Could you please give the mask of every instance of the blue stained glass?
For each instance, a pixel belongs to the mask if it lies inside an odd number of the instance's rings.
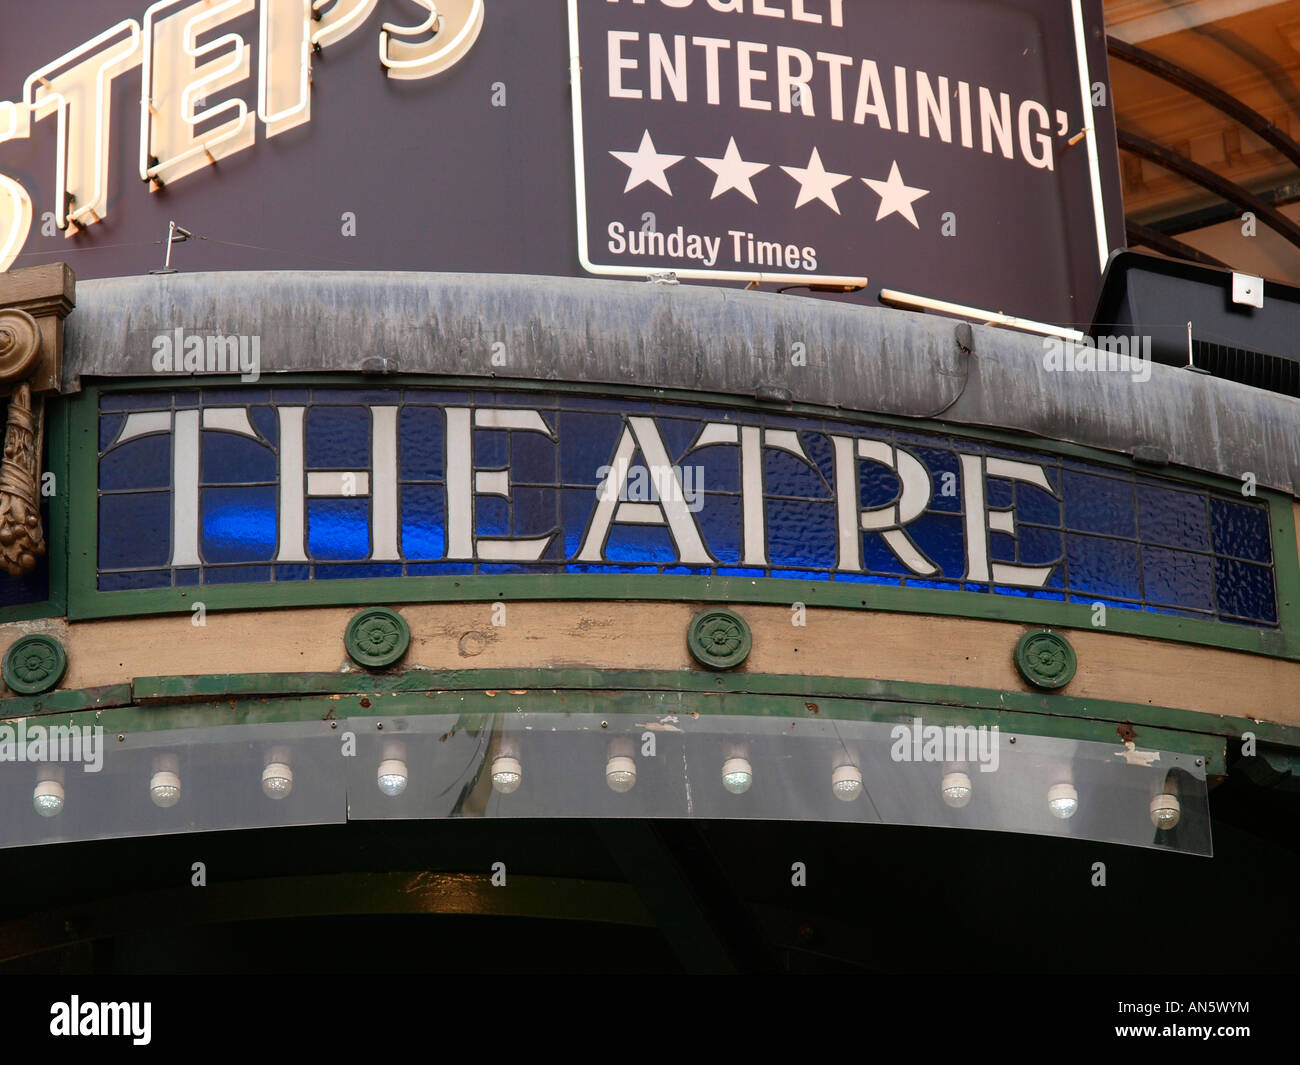
[[[366,470],[370,465],[370,413],[363,407],[324,407],[316,406],[307,410],[305,428],[307,466],[313,468]]]
[[[1067,469],[1062,475],[1065,500],[1065,517],[1067,527],[1073,530],[1129,537],[1135,537],[1133,490],[1131,481],[1083,474]]]
[[[557,474],[557,444],[539,432],[514,431],[510,435],[510,476],[514,483],[551,485],[555,483]]]
[[[200,406],[200,400],[199,393],[195,392],[183,392],[177,393],[174,397],[174,405],[178,408],[194,408]]]
[[[1061,526],[1062,503],[1040,488],[1024,482],[1016,482],[1016,507],[1015,516],[1018,522],[1023,523],[1027,522],[1040,525]],[[1048,468],[1049,482],[1056,472]]]
[[[1208,550],[1210,546],[1205,498],[1201,495],[1161,488],[1139,482],[1137,491],[1140,535],[1144,542],[1197,550]]]
[[[278,405],[306,405],[310,399],[310,389],[282,388],[272,389],[272,398],[274,403]]]
[[[365,563],[363,564],[336,564],[316,565],[315,573],[316,579],[365,579],[402,577],[403,566],[399,563]]]
[[[278,475],[278,463],[274,451],[263,442],[229,432],[205,431],[202,435],[200,454],[201,481],[206,484],[240,484],[259,481],[276,482]]]
[[[906,449],[916,457],[931,471],[932,487],[932,497],[929,509],[942,512],[959,513],[962,509],[960,465],[955,453],[931,448],[910,446]],[[945,486],[951,489],[951,494],[944,495]]]
[[[859,497],[862,509],[868,510],[886,506],[898,500],[902,486],[898,474],[888,467],[874,460],[864,459],[859,461]]]
[[[202,389],[202,404],[208,407],[241,406],[252,404],[265,404],[270,403],[270,391],[266,389]],[[177,399],[184,393],[177,393]]]
[[[136,493],[102,496],[99,503],[99,565],[101,569],[147,568],[166,566],[170,556],[170,494],[165,492]]]
[[[955,515],[925,513],[908,527],[906,531],[924,554],[939,568],[942,576],[959,579],[964,575],[966,566],[965,542],[962,517]]]
[[[133,439],[115,447],[100,458],[100,475],[99,486],[102,491],[133,490],[152,488],[168,489],[171,484],[171,438],[168,433]]]
[[[404,397],[406,404],[450,406],[467,406],[468,397],[466,393],[459,391],[446,391],[422,388],[413,388],[405,390]]]
[[[274,572],[274,579],[278,581],[299,581],[311,579],[311,567],[306,565],[277,565]]]
[[[774,566],[801,566],[828,568],[828,562],[835,559],[837,530],[835,507],[830,503],[812,503],[800,501],[768,500],[767,506],[768,550],[770,563]]]
[[[208,566],[204,572],[204,583],[210,585],[221,584],[261,583],[270,581],[272,568],[268,566]]]
[[[403,480],[426,481],[435,481],[444,479],[444,417],[439,409],[428,407],[406,407],[399,416],[400,476]]]
[[[112,591],[171,587],[171,575],[169,570],[151,570],[126,573],[100,573],[98,585],[101,591]]]
[[[767,571],[763,569],[742,567],[734,567],[721,566],[716,569],[716,575],[726,577],[730,576],[756,578],[767,576]]]
[[[101,453],[107,451],[120,434],[126,419],[126,415],[105,415],[100,418],[99,423],[98,448]]]
[[[908,587],[913,587],[947,591],[960,590],[960,583],[955,582],[909,578],[906,583]]]
[[[1277,623],[1277,613],[1273,574],[1268,567],[1229,559],[1215,558],[1215,571],[1220,613],[1273,624]]]
[[[269,561],[275,553],[277,542],[277,489],[273,486],[259,487],[206,488],[201,490],[201,511],[202,515],[201,546],[202,557],[208,563]]]
[[[743,530],[742,504],[739,497],[708,494],[704,499],[704,505],[694,516],[707,549],[722,563],[737,564],[741,561]]]
[[[1018,542],[1020,563],[1026,565],[1039,566],[1059,564],[1063,558],[1062,533],[1055,529],[1044,529],[1031,526],[1019,525],[1018,530]]]
[[[832,576],[833,580],[841,582],[856,583],[889,586],[900,586],[903,582],[902,578],[882,576],[878,575],[840,572],[835,572]]]
[[[825,581],[830,579],[830,572],[823,570],[772,569],[771,577],[779,579],[791,579],[807,581]]]
[[[590,414],[561,411],[559,417],[561,475],[565,485],[595,485],[599,483],[598,470],[609,464],[621,436],[623,424],[621,417],[610,415]]]
[[[561,489],[561,521],[564,537],[566,558],[574,558],[581,550],[586,538],[588,524],[594,513],[597,502],[597,494],[594,489],[578,488]]]
[[[676,463],[692,444],[700,431],[701,424],[698,420],[699,412],[693,412],[694,420],[684,420],[667,417],[656,418],[656,424],[665,443],[670,460]]]
[[[268,405],[253,407],[250,411],[250,420],[255,430],[259,433],[263,440],[275,445],[278,441],[278,425],[275,409]]]
[[[877,573],[897,574],[901,576],[912,576],[914,572],[905,565],[888,545],[880,533],[867,533],[862,535],[862,558],[864,567],[868,572]]]
[[[991,532],[989,539],[990,560],[1008,563],[1016,563],[1016,539],[1008,534],[999,532]]]
[[[1229,501],[1212,497],[1210,501],[1210,516],[1214,547],[1216,553],[1267,563],[1272,561],[1268,510],[1261,506]]]
[[[1133,611],[1143,611],[1141,604],[1093,596],[1071,594],[1068,600],[1073,603],[1085,603],[1091,605],[1095,603],[1101,603],[1109,609],[1119,609]]]
[[[1014,500],[1012,481],[1001,478],[990,476],[986,478],[987,505],[991,509],[1007,509],[1012,507]]]
[[[407,576],[447,576],[470,575],[475,571],[472,563],[458,562],[440,562],[438,563],[427,563],[411,564],[407,566]]]
[[[480,563],[477,568],[478,573],[485,575],[506,575],[522,573],[528,573],[533,574],[562,572],[562,566],[556,565],[539,565],[535,563]]]
[[[825,480],[826,485],[835,485],[834,458],[834,448],[829,435],[816,432],[800,433],[806,454]]]
[[[594,573],[642,575],[657,575],[660,571],[658,566],[637,566],[586,564],[571,564],[564,566],[565,572],[572,573]]]
[[[1022,598],[1026,598],[1062,601],[1066,598],[1063,592],[1050,592],[1039,589],[1027,588],[1003,585],[996,585],[993,589],[993,594]]]
[[[478,535],[488,537],[505,537],[511,535],[509,505],[507,500],[497,497],[479,495],[476,499],[476,514],[475,527]]]
[[[724,445],[712,445],[693,451],[683,459],[681,477],[685,483],[689,477],[694,477],[693,485],[707,491],[736,492],[741,491],[739,447],[729,444]]]
[[[197,586],[201,580],[201,570],[196,567],[192,568],[184,568],[175,570],[175,584],[180,587],[191,586]]]
[[[307,501],[308,553],[315,561],[364,559],[370,552],[369,526],[370,508],[369,499],[311,499]]]
[[[513,488],[513,528],[510,535],[521,537],[537,537],[555,531],[558,524],[557,490],[549,487],[529,487],[522,486]]]
[[[488,469],[496,469],[505,468],[509,461],[509,435],[507,431],[495,429],[475,429],[473,433],[474,463],[477,468]],[[531,437],[535,434],[526,434]]]
[[[397,404],[398,396],[395,391],[384,389],[352,389],[331,387],[313,389],[313,403],[348,404],[367,406],[391,406]]]
[[[408,485],[401,488],[401,550],[406,559],[441,559],[445,552],[444,525],[445,494],[441,487]]]
[[[1138,568],[1138,551],[1135,543],[1073,534],[1066,534],[1066,548],[1072,591],[1094,594],[1099,597],[1140,598],[1140,584]]]
[[[673,563],[678,561],[678,553],[668,530],[660,526],[640,526],[614,525],[610,532],[605,554],[610,560],[618,562],[644,562]]]
[[[1214,609],[1214,576],[1210,556],[1147,546],[1143,546],[1142,554],[1145,597],[1148,602],[1209,610]]]
[[[807,499],[822,500],[832,498],[829,489],[816,468],[790,453],[771,448],[764,448],[765,477],[765,491],[767,495],[789,496]]]

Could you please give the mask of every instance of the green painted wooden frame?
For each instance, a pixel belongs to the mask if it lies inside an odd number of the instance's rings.
[[[98,404],[101,392],[185,387],[242,388],[238,377],[214,376],[210,378],[141,378],[84,384],[84,392],[66,399],[70,499],[88,501],[85,513],[74,506],[76,521],[62,517],[68,537],[67,614],[70,620],[190,612],[193,602],[202,601],[207,611],[451,601],[600,600],[681,601],[700,603],[790,604],[1001,620],[1037,626],[1094,630],[1091,604],[1054,602],[990,594],[820,581],[767,578],[578,574],[380,578],[99,592],[96,588]],[[1276,630],[1118,609],[1108,609],[1106,631],[1300,660],[1300,563],[1290,496],[1262,489],[1257,496],[1269,502],[1280,625]],[[1162,473],[1120,456],[1071,444],[925,420],[861,414],[791,403],[781,412],[842,420],[848,425],[910,428],[1051,452],[1129,471],[1135,470],[1221,491],[1238,491],[1236,483],[1193,471]],[[611,394],[609,390],[546,381],[447,377],[332,375],[291,375],[259,383],[259,387],[430,387],[453,389]],[[617,393],[633,398],[768,411],[774,408],[751,398],[622,386]]]
[[[455,671],[421,670],[378,676],[365,672],[314,674],[247,674],[137,678],[129,685],[8,700],[0,704],[0,719],[37,716],[41,721],[103,727],[106,733],[153,733],[175,729],[366,718],[378,721],[413,715],[491,715],[518,711],[580,713],[604,717],[617,714],[678,714],[696,709],[705,714],[907,723],[917,715],[934,724],[998,726],[1009,732],[1123,745],[1121,730],[1143,750],[1158,749],[1201,757],[1210,776],[1226,772],[1228,746],[1250,730],[1261,745],[1300,751],[1300,728],[1147,705],[955,686],[844,678],[689,671],[494,669]]]

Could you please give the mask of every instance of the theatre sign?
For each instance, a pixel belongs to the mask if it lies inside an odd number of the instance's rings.
[[[0,165],[0,268],[66,259],[83,278],[144,272],[162,265],[159,243],[173,219],[206,242],[186,250],[184,269],[351,267],[644,277],[670,271],[680,279],[827,287],[844,297],[919,305],[935,300],[1060,326],[1088,321],[1108,252],[1124,242],[1099,0],[1018,0],[990,3],[907,0],[412,0],[409,21],[381,22],[375,0],[158,0],[64,4],[79,17],[31,21],[0,41]]]
[[[286,588],[323,580],[422,577],[404,595],[456,595],[454,578],[475,574],[641,574],[861,583],[1113,605],[1121,609],[1278,626],[1269,508],[1261,501],[1067,459],[1030,448],[1009,448],[940,433],[731,408],[596,398],[579,393],[451,392],[421,388],[364,389],[324,387],[99,393],[95,469],[84,464],[77,495],[98,496],[95,593],[162,588],[203,597],[215,587],[272,582]]]

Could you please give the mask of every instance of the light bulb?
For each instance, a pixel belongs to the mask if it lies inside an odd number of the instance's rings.
[[[863,778],[858,766],[850,764],[846,764],[837,767],[833,770],[831,780],[833,794],[839,800],[847,802],[857,799],[863,789]]]
[[[293,776],[291,768],[287,763],[279,761],[270,761],[265,767],[262,774],[262,790],[267,797],[276,800],[284,799],[290,794],[293,784]]]
[[[379,764],[377,775],[377,781],[380,791],[387,796],[394,797],[401,794],[406,788],[408,781],[408,772],[405,762],[396,758],[388,758]]]
[[[943,800],[948,806],[958,809],[965,807],[970,801],[972,793],[971,780],[967,774],[960,772],[953,772],[944,776],[941,783],[941,793]]]
[[[522,765],[518,758],[507,755],[498,755],[492,763],[491,772],[493,788],[503,794],[511,794],[519,788],[522,782]]]
[[[1179,822],[1181,814],[1181,807],[1177,797],[1168,793],[1162,793],[1153,798],[1149,807],[1150,819],[1155,828],[1159,830],[1169,830],[1175,827]]]
[[[607,762],[605,769],[605,776],[606,782],[610,789],[617,793],[626,793],[634,787],[637,773],[635,760],[627,756],[612,756]]]
[[[750,789],[753,779],[752,765],[745,757],[731,757],[726,760],[722,768],[722,782],[724,787],[733,794],[742,794]]]
[[[1047,794],[1047,802],[1050,813],[1055,817],[1064,820],[1073,817],[1078,808],[1078,794],[1073,785],[1067,782],[1062,782],[1049,787]]]
[[[64,807],[65,795],[63,786],[56,780],[44,780],[37,783],[33,796],[34,809],[43,817],[53,817],[59,814]]]
[[[152,775],[149,788],[151,798],[155,805],[161,808],[168,808],[177,804],[181,796],[181,779],[177,773],[166,770],[160,770]]]

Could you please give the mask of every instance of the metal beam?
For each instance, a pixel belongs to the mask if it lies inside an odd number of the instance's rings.
[[[1263,199],[1178,153],[1122,129],[1117,131],[1119,148],[1154,162],[1253,213],[1292,244],[1300,248],[1300,226]]]
[[[1245,126],[1280,152],[1296,165],[1300,167],[1300,143],[1261,114],[1198,75],[1153,53],[1109,35],[1106,43],[1110,54],[1191,93]]]
[[[1176,239],[1158,230],[1130,220],[1126,220],[1126,230],[1129,245],[1140,244],[1166,255],[1208,265],[1223,267],[1228,265],[1214,257]]]

